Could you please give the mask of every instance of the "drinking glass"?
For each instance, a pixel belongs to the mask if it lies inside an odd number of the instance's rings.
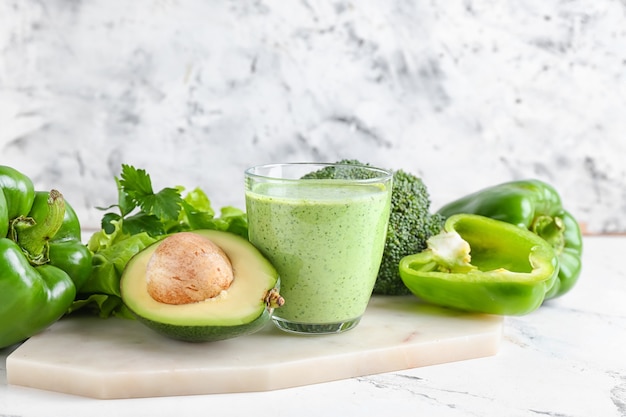
[[[382,258],[390,212],[391,192],[393,175],[390,171],[374,167],[348,164],[314,163],[303,162],[275,164],[252,167],[245,171],[246,208],[249,226],[249,240],[272,262],[280,277],[280,292],[286,303],[274,311],[272,319],[277,327],[288,332],[312,334],[339,333],[357,326],[369,302]],[[313,172],[315,178],[307,178]]]

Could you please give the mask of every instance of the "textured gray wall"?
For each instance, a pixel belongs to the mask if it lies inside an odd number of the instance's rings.
[[[148,170],[157,188],[179,184],[204,187],[216,207],[229,204],[243,207],[243,169],[252,164],[292,161],[332,161],[347,157],[420,175],[428,186],[435,208],[453,198],[495,182],[534,177],[551,182],[561,193],[565,203],[590,232],[626,232],[626,2],[617,0],[529,1],[304,1],[108,0],[40,1],[29,0],[0,2],[0,162],[28,172],[40,188],[58,187],[74,205],[86,226],[97,226],[101,213],[94,208],[116,202],[114,178],[123,162]]]

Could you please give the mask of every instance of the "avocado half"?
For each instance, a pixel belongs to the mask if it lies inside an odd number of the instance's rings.
[[[249,241],[237,235],[227,232],[212,230],[197,230],[193,232],[210,240],[224,251],[230,260],[234,274],[234,279],[229,288],[220,296],[202,301],[186,304],[168,304],[157,301],[148,293],[146,277],[147,264],[155,250],[163,241],[158,241],[135,255],[128,263],[121,277],[121,292],[123,301],[141,323],[161,334],[174,339],[192,342],[201,342],[223,340],[253,333],[265,325],[270,318],[273,308],[282,305],[282,300],[278,294],[279,278],[276,269]]]

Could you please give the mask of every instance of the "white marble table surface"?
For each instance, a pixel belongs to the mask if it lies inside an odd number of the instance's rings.
[[[626,415],[626,302],[626,272],[622,263],[626,249],[626,237],[586,237],[583,273],[577,286],[568,294],[543,306],[526,317],[506,317],[503,342],[497,355],[490,357],[270,392],[122,400],[98,400],[8,385],[6,381],[5,362],[8,351],[0,351],[0,417],[145,416],[153,417],[192,414],[235,416],[250,414],[257,416],[319,416],[360,415],[494,416],[617,417]]]

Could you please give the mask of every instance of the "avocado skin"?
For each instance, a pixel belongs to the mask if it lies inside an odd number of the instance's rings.
[[[257,318],[250,322],[245,324],[234,326],[183,326],[164,323],[151,320],[133,313],[139,322],[156,332],[171,339],[189,342],[211,342],[229,339],[254,333],[260,330],[269,320],[271,316],[266,308]]]

